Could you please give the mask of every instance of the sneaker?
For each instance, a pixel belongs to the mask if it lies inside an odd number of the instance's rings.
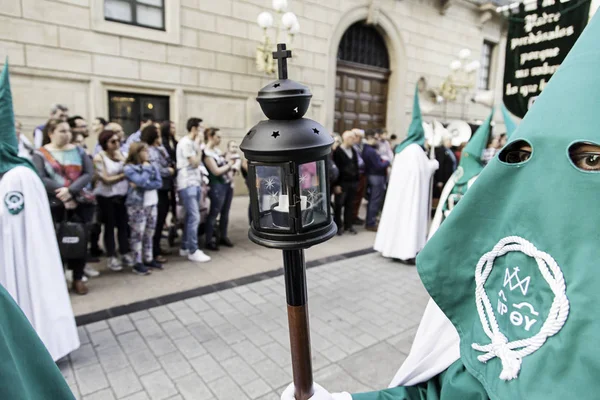
[[[144,262],[144,266],[151,268],[159,269],[161,270],[163,269],[163,265],[155,260],[153,260],[149,262]]]
[[[353,228],[349,228],[344,231],[352,235],[356,235],[358,232]]]
[[[180,249],[179,251],[179,255],[182,257],[186,257],[189,256],[189,251],[185,249]]]
[[[135,263],[131,255],[127,254],[122,256],[122,265],[126,266],[124,267],[132,268],[135,264]]]
[[[188,260],[190,261],[197,262],[201,262],[201,263],[210,261],[212,257],[207,256],[205,253],[200,250],[196,250],[193,254],[188,255]]]
[[[100,274],[97,270],[90,266],[86,265],[84,268],[84,274],[89,277],[91,278],[98,277]]]
[[[122,270],[123,268],[121,264],[118,259],[119,258],[114,257],[110,257],[107,262],[107,267],[111,270],[117,272]]]
[[[142,264],[136,264],[135,266],[134,264],[133,271],[134,273],[140,275],[147,275],[151,274],[151,270],[150,270],[145,266]]]

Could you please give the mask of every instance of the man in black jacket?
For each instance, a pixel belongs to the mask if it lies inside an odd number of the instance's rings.
[[[342,137],[343,142],[334,152],[333,159],[339,170],[339,175],[333,187],[335,196],[334,218],[338,229],[338,235],[342,235],[344,231],[353,234],[357,233],[353,226],[353,203],[355,199],[357,190],[359,174],[358,163],[358,155],[353,146],[355,142],[355,133],[351,131],[345,131]],[[342,209],[344,212],[344,217],[342,225]]]
[[[366,220],[366,230],[377,232],[376,217],[385,196],[387,170],[390,165],[389,161],[384,161],[381,157],[378,151],[379,136],[372,130],[368,130],[365,135],[367,143],[364,145],[362,157],[365,163],[365,171],[367,179],[368,189],[368,204]]]

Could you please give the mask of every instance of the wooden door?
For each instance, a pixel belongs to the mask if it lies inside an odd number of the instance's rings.
[[[340,134],[347,130],[355,128],[363,129],[378,128],[384,128],[386,123],[387,99],[389,70],[382,68],[344,61],[338,61],[336,79],[335,117],[334,126],[334,131]]]

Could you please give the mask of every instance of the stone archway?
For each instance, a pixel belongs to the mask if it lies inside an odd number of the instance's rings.
[[[377,20],[374,26],[384,39],[389,58],[389,72],[385,125],[390,131],[401,132],[406,128],[405,104],[407,59],[403,40],[393,20],[381,10],[377,13]],[[337,63],[337,52],[344,33],[355,23],[366,20],[369,16],[369,8],[365,6],[359,6],[345,12],[333,32],[329,44],[329,60],[325,92],[325,101],[322,110],[322,117],[328,129],[334,132],[336,85]]]

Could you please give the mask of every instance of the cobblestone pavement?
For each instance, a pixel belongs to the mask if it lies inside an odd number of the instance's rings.
[[[78,399],[89,400],[121,399],[136,400],[182,399],[211,400],[278,399],[283,389],[292,380],[283,277],[277,277],[87,325],[79,328],[82,347],[58,363],[64,376]],[[315,381],[331,391],[357,392],[386,387],[407,354],[428,298],[414,268],[382,258],[377,254],[370,254],[309,269],[307,273]]]

